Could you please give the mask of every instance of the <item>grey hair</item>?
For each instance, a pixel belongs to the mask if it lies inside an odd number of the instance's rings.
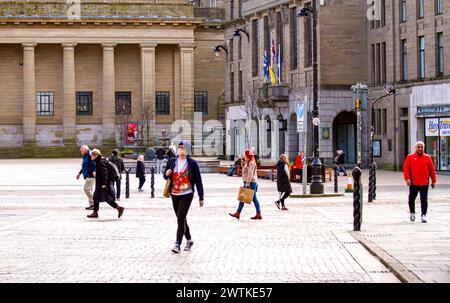
[[[425,143],[422,141],[418,141],[415,146],[416,147],[419,145],[423,145],[421,146],[425,147]]]

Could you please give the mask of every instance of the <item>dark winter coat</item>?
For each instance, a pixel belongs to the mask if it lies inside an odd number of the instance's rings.
[[[136,173],[136,177],[138,178],[142,178],[145,177],[145,165],[143,161],[137,161]]]
[[[340,165],[345,164],[345,153],[342,153],[338,155],[336,163]]]
[[[117,156],[113,156],[108,160],[114,164],[116,165],[120,174],[122,174],[125,169],[123,160]]]
[[[189,156],[188,155],[187,159],[190,182],[191,188],[195,193],[194,185],[197,187],[198,195],[201,201],[202,200],[204,199],[204,192],[203,187],[202,180],[199,167],[197,162]],[[163,176],[167,181],[169,177],[172,182],[173,178],[173,174],[175,166],[176,160],[177,162],[178,157],[170,158],[166,166],[166,170],[164,171]],[[166,176],[166,172],[168,169],[172,169],[172,174],[168,177]],[[172,189],[170,187],[170,193]]]
[[[156,159],[161,160],[163,160],[165,157],[165,153],[164,149],[160,148],[159,147],[156,151]]]
[[[278,192],[289,193],[293,193],[292,189],[288,176],[285,171],[285,168],[286,162],[279,160],[277,164],[277,188]]]
[[[115,202],[115,197],[113,189],[108,179],[108,170],[106,166],[106,159],[99,156],[95,159],[96,167],[96,175],[95,190],[93,198],[95,202]],[[101,187],[106,185],[106,188]]]

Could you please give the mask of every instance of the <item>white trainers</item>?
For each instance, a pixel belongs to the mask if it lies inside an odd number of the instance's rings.
[[[422,223],[426,223],[427,222],[426,217],[426,215],[422,215],[421,217],[421,221]]]
[[[192,246],[193,246],[194,242],[192,240],[188,240],[186,246],[184,247],[184,251],[190,251]]]
[[[181,252],[180,245],[181,244],[175,244],[175,246],[170,250],[174,253],[179,253]]]
[[[410,215],[410,221],[413,222],[415,221],[415,215],[416,214],[412,213]]]

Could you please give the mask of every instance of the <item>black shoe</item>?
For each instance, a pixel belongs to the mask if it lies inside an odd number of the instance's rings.
[[[278,209],[281,209],[280,205],[280,201],[279,200],[275,202],[276,205]]]
[[[87,210],[94,210],[94,206],[93,205],[91,206],[84,208]]]

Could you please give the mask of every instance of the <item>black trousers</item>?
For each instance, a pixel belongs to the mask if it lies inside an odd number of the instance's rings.
[[[187,219],[186,218],[192,201],[195,194],[191,193],[190,194],[178,196],[172,194],[172,198],[173,208],[175,213],[177,217],[177,222],[178,226],[176,236],[176,244],[182,244],[183,234],[187,240],[191,240],[191,236],[189,227],[187,223]]]
[[[410,213],[415,213],[415,201],[418,194],[419,192],[420,194],[421,206],[421,211],[422,215],[426,215],[427,214],[428,202],[427,203],[428,190],[429,186],[415,186],[411,184],[410,188],[409,189],[409,205]]]
[[[116,194],[116,198],[120,198],[121,192],[121,180],[119,180],[115,182],[116,187],[115,190]]]
[[[289,192],[285,192],[281,198],[280,201],[283,207],[285,206],[285,201],[290,195],[290,193]]]
[[[142,189],[142,187],[146,181],[146,178],[144,177],[139,177],[139,185],[138,189]]]

